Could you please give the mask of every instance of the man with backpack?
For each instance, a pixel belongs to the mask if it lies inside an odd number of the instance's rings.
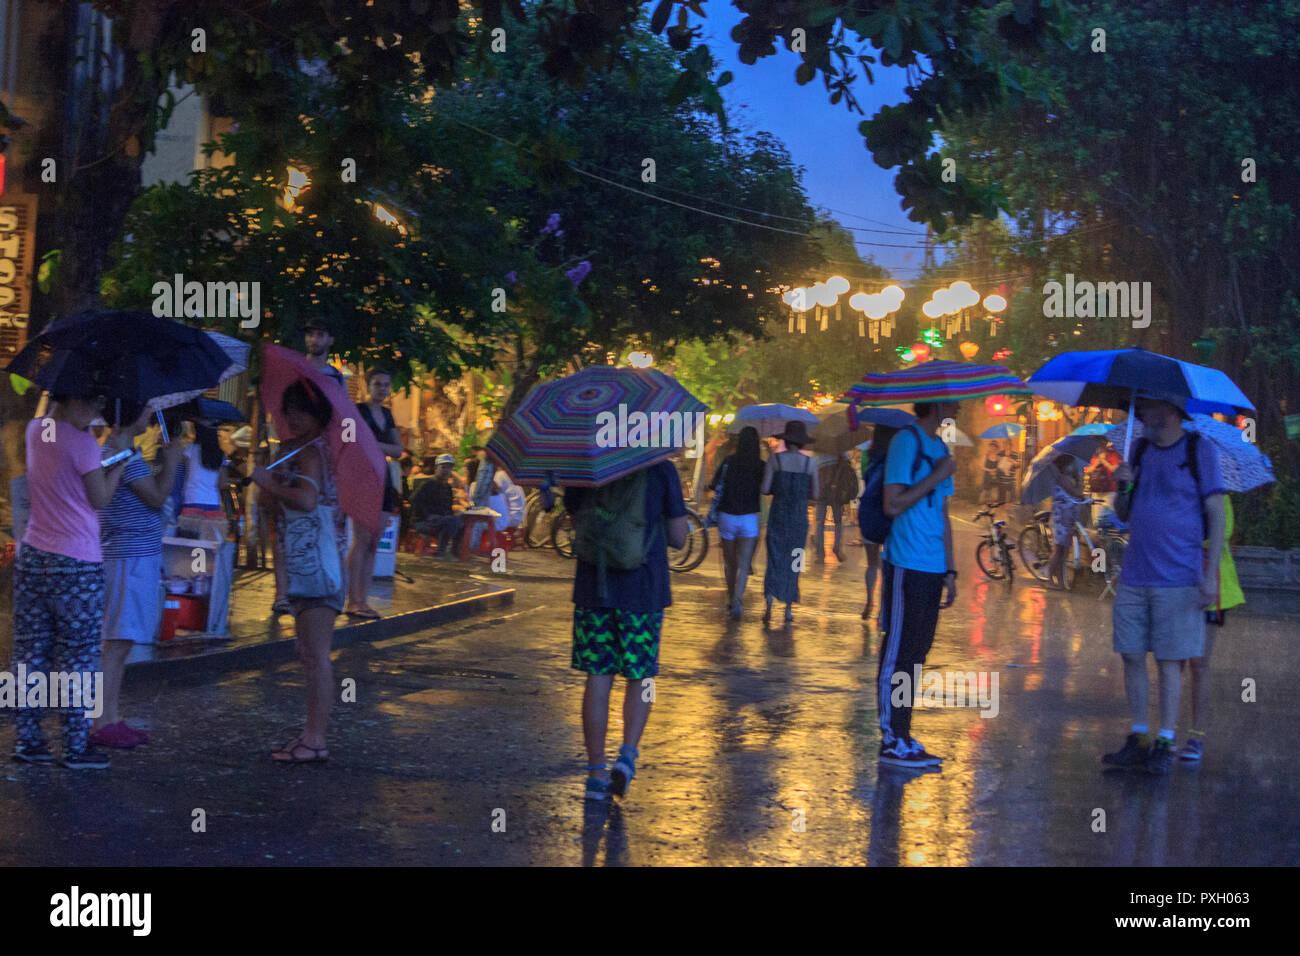
[[[626,794],[635,770],[639,741],[653,703],[664,608],[671,605],[667,547],[682,548],[687,538],[686,510],[679,475],[671,461],[662,461],[597,488],[565,487],[564,507],[574,516],[574,550],[577,561],[573,593],[574,611],[572,667],[587,674],[582,707],[583,733],[588,757],[586,799],[601,801]],[[623,743],[612,771],[607,770],[605,751],[610,693],[616,673],[627,680],[623,706]]]
[[[824,539],[826,514],[829,508],[833,523],[833,546],[832,551],[839,562],[843,563],[846,559],[841,546],[844,506],[858,497],[858,477],[845,452],[830,456],[819,456],[819,484],[821,495],[816,504],[813,531],[815,537],[813,551],[816,563],[823,563],[825,559]]]
[[[953,494],[954,463],[945,444],[936,435],[941,422],[957,415],[958,403],[949,401],[917,404],[914,408],[917,421],[896,433],[888,447],[879,509],[889,521],[883,561],[882,613],[884,632],[880,648],[877,681],[878,706],[882,736],[879,758],[883,764],[920,769],[937,767],[943,759],[932,754],[910,735],[915,667],[923,664],[933,642],[940,609],[953,605],[957,592],[947,498]],[[864,499],[863,506],[876,507]]]
[[[1108,765],[1143,769],[1152,774],[1168,774],[1174,759],[1174,728],[1178,713],[1183,662],[1203,656],[1205,644],[1205,609],[1218,604],[1218,560],[1203,563],[1203,541],[1209,539],[1208,555],[1218,556],[1223,552],[1225,525],[1225,488],[1215,448],[1195,432],[1184,432],[1180,422],[1186,415],[1180,402],[1139,396],[1135,409],[1145,434],[1136,444],[1131,462],[1123,462],[1114,473],[1120,489],[1116,502],[1117,517],[1130,524],[1130,542],[1126,549],[1113,611],[1113,648],[1123,657],[1125,686],[1132,722],[1124,747],[1101,758]],[[1148,651],[1156,658],[1159,679],[1158,732],[1153,742],[1147,725],[1149,686],[1146,661]]]

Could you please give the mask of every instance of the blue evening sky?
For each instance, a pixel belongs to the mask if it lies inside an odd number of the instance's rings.
[[[702,27],[705,42],[719,64],[718,73],[730,69],[735,79],[722,90],[730,121],[746,131],[764,130],[775,135],[787,146],[796,165],[805,167],[804,184],[812,205],[829,210],[842,225],[853,228],[860,254],[875,261],[903,283],[915,277],[923,259],[924,225],[908,221],[893,184],[897,169],[884,170],[873,161],[856,126],[862,119],[870,118],[879,107],[903,101],[906,75],[902,69],[872,66],[875,83],[869,85],[859,69],[854,91],[866,115],[850,111],[843,103],[832,106],[820,76],[801,88],[793,77],[801,58],[777,43],[777,54],[749,66],[739,62],[737,45],[729,32],[744,16],[730,3],[706,3],[707,19],[692,18],[692,24]]]

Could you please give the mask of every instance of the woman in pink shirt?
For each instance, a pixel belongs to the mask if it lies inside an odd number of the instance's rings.
[[[15,573],[13,671],[23,667],[27,674],[79,673],[83,680],[100,671],[100,646],[104,601],[104,582],[97,511],[109,503],[123,474],[123,462],[106,469],[101,467],[101,451],[89,425],[101,412],[103,400],[57,395],[53,413],[30,422],[25,433],[30,512]],[[89,743],[90,720],[84,713],[93,706],[83,695],[84,707],[62,710],[64,741],[62,764],[70,769],[105,769],[109,759]],[[40,723],[45,711],[57,708],[58,700],[46,699],[51,706],[18,708],[15,760],[36,764],[53,763]],[[121,450],[130,439],[128,429],[116,431],[108,446],[114,451]]]

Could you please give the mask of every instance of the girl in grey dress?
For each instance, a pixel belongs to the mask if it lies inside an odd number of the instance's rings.
[[[767,565],[764,581],[766,608],[762,621],[769,624],[773,602],[779,600],[786,604],[785,622],[793,621],[792,604],[799,600],[798,576],[805,563],[805,550],[809,527],[807,509],[810,500],[816,500],[820,493],[815,461],[800,450],[811,441],[802,422],[788,422],[784,432],[779,436],[791,450],[772,455],[768,460],[761,492],[773,496],[769,513],[766,537]]]

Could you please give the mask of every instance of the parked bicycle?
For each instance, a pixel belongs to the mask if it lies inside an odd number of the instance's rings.
[[[1005,532],[1006,520],[995,520],[993,509],[987,508],[977,513],[972,520],[978,522],[982,519],[987,519],[988,525],[976,550],[976,558],[981,571],[992,580],[1006,580],[1009,585],[1014,582],[1014,565],[1012,544]]]
[[[685,572],[695,569],[704,561],[709,549],[709,540],[708,531],[701,516],[691,508],[687,506],[686,513],[688,532],[685,543],[681,549],[668,548],[668,559],[670,569],[677,572]]]
[[[559,489],[552,489],[554,501],[553,506],[549,511],[545,510],[540,489],[534,488],[527,494],[523,531],[526,545],[530,548],[541,548],[551,543],[553,527],[557,519],[564,514],[563,495]]]
[[[1120,571],[1127,542],[1127,530],[1121,527],[1117,521],[1106,520],[1095,530],[1096,539],[1080,521],[1075,522],[1075,534],[1065,556],[1062,574],[1065,589],[1073,589],[1079,570],[1092,571],[1101,575],[1105,586],[1101,595],[1114,594]],[[1027,570],[1038,580],[1046,582],[1050,580],[1050,562],[1056,542],[1052,529],[1051,510],[1035,513],[1033,522],[1022,530],[1017,541],[1017,549]],[[1089,505],[1102,503],[1101,499],[1087,498],[1081,504]]]

